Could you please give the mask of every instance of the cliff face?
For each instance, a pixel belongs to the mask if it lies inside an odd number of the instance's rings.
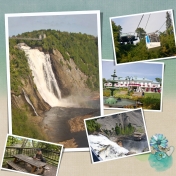
[[[58,85],[61,91],[61,94],[62,98],[66,98],[70,96],[72,98],[68,100],[73,102],[74,103],[80,104],[83,106],[82,102],[87,101],[92,98],[89,96],[91,92],[86,83],[88,76],[86,75],[82,72],[80,70],[75,63],[73,59],[65,60],[62,55],[58,50],[53,50],[53,51],[49,53],[53,72],[56,79]],[[43,100],[42,96],[40,95],[34,82],[31,74],[28,75],[26,79],[24,79],[18,75],[18,79],[20,77],[20,81],[22,85],[21,87],[20,85],[20,94],[17,95],[13,90],[11,91],[12,97],[11,95],[12,107],[24,110],[28,110],[32,115],[36,115],[35,110],[37,114],[42,115],[43,112],[47,111],[51,108],[49,104]],[[39,49],[37,50],[44,52],[42,51],[42,47],[35,47],[35,49]],[[26,67],[29,67],[27,63]],[[29,100],[26,99],[26,95],[27,97]],[[11,57],[11,59],[15,59],[13,58]]]
[[[84,92],[89,92],[91,91],[87,88],[86,81],[88,77],[88,76],[81,72],[72,59],[68,60],[70,61],[64,59],[61,53],[57,50],[52,50],[54,51],[50,54],[52,65],[53,71],[57,80],[59,86],[61,90],[61,93],[62,97],[66,97],[70,95],[78,95],[83,93]]]
[[[29,78],[24,80],[22,78],[21,81],[23,84],[24,85],[22,89],[21,87],[21,94],[19,95],[15,95],[12,90],[11,95],[12,95],[11,97],[12,107],[15,108],[21,109],[23,110],[27,110],[28,113],[29,111],[31,115],[36,115],[33,108],[31,107],[33,106],[38,115],[42,115],[42,113],[50,109],[51,107],[43,100],[41,96],[37,90],[35,85],[31,77],[29,75]],[[24,94],[25,91],[26,95],[31,103],[32,105],[32,106],[28,103]]]
[[[127,124],[131,123],[132,126],[137,127],[143,127],[144,125],[143,121],[142,116],[141,110],[135,110],[137,111],[123,113],[115,115],[108,116],[103,118],[98,119],[97,121],[100,125],[101,123],[102,128],[105,129],[112,130],[110,129],[115,128],[116,124],[120,125],[124,128],[125,127],[129,125]]]

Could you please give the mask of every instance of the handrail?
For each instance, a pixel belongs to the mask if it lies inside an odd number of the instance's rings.
[[[27,147],[23,148],[19,147],[10,146],[6,147],[4,157],[5,159],[12,158],[13,158],[14,155],[19,154],[23,154],[28,156],[33,157],[36,152],[36,149],[38,148],[33,148]],[[41,149],[42,151],[43,157],[46,158],[47,162],[48,162],[54,165],[57,165],[59,160],[60,154],[60,152],[54,151],[53,150]]]

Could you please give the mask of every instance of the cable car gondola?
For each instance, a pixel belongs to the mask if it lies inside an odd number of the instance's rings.
[[[127,43],[128,44],[133,44],[133,40],[134,41],[138,40],[138,37],[133,33],[134,34],[130,33],[124,33],[120,35],[120,43],[123,44]]]
[[[154,49],[155,47],[155,49],[160,47],[161,45],[160,40],[158,34],[154,33],[149,33],[151,34],[147,34],[145,37],[146,42],[146,46],[150,51],[150,49]]]

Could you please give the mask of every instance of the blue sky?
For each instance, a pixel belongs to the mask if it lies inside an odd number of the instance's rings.
[[[38,16],[30,16],[10,17],[8,18],[8,22],[9,36],[20,34],[24,32],[30,32],[34,30],[47,29],[53,29],[57,30],[70,32],[74,32],[78,33],[79,32],[89,34],[95,36],[97,36],[97,15],[95,14],[74,14],[70,15],[58,15]]]
[[[119,65],[115,65],[114,61],[102,61],[103,78],[107,79],[111,79],[112,78],[111,76],[114,72],[114,70],[116,70],[116,74],[118,77],[135,76],[139,77],[140,78],[144,78],[142,77],[155,81],[155,78],[162,78],[162,69],[163,65],[160,63],[137,63],[127,64]]]
[[[144,14],[143,18],[139,26],[140,27],[144,29],[148,33],[155,32],[155,31],[160,29],[161,26],[163,25],[163,27],[161,29],[160,31],[162,32],[166,30],[166,25],[164,24],[165,25],[162,24],[166,21],[166,11],[163,12],[151,13]],[[135,31],[141,19],[142,15],[142,14],[138,15],[134,15],[125,17],[115,18],[111,19],[117,24],[115,25],[121,25],[122,29],[122,33],[136,32]],[[148,19],[149,15],[150,15],[149,22]],[[170,13],[171,15],[171,11],[167,11]],[[147,23],[147,27],[146,25]],[[148,23],[147,22],[148,20]]]

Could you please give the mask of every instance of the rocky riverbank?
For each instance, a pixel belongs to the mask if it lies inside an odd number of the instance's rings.
[[[42,126],[44,127],[45,131],[45,132],[49,138],[49,141],[64,144],[64,147],[68,148],[77,147],[88,147],[87,139],[86,134],[84,127],[84,123],[83,119],[91,117],[99,116],[100,115],[100,111],[99,109],[85,108],[62,107],[54,107],[49,110],[49,111],[45,113],[45,116],[42,122]]]

